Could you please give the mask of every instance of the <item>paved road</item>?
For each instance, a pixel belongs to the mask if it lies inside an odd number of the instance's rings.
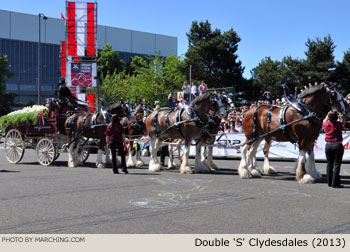
[[[0,233],[164,233],[168,234],[179,233],[350,233],[350,164],[342,164],[345,189],[331,189],[324,183],[309,185],[297,184],[294,175],[294,162],[271,162],[279,172],[277,176],[265,176],[261,179],[241,180],[237,174],[238,160],[216,160],[216,164],[220,167],[220,171],[210,174],[180,175],[177,169],[158,173],[149,173],[146,166],[139,169],[130,169],[130,175],[113,175],[111,169],[100,169],[94,168],[95,155],[91,155],[86,167],[70,169],[66,167],[67,155],[62,155],[51,167],[43,167],[38,164],[34,151],[28,150],[20,164],[16,165],[9,164],[4,157],[3,144],[0,144]],[[324,173],[326,163],[317,163],[317,167]]]

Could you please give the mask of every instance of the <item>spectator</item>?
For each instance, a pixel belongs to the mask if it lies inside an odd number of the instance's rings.
[[[270,105],[272,102],[271,95],[269,91],[265,91],[263,95],[263,100],[268,102]]]
[[[278,106],[282,106],[283,105],[281,100],[280,99],[276,99],[276,105]]]
[[[193,82],[192,81],[191,92],[191,98],[192,100],[196,98],[197,94],[198,90],[197,92],[197,87],[195,83]]]
[[[337,120],[338,116],[337,112],[331,110],[328,114],[322,126],[325,130],[325,138],[326,144],[325,151],[327,162],[327,177],[328,187],[339,188],[344,187],[341,185],[340,174],[340,170],[343,156],[344,152],[344,147],[342,143],[343,139],[342,134],[343,124]],[[350,122],[344,122],[344,124],[350,124]]]
[[[227,123],[225,121],[223,124],[223,131],[226,133],[230,133],[230,130]]]
[[[235,126],[235,121],[236,120],[233,119],[229,120],[229,129],[227,133],[238,133],[238,131],[236,131]]]
[[[200,85],[199,87],[199,91],[200,95],[201,95],[205,94],[207,90],[207,86],[204,81],[205,80],[203,80]]]
[[[168,101],[170,110],[171,109],[175,109],[175,95],[172,89],[168,96]]]
[[[350,105],[350,94],[348,94],[345,99],[346,99],[346,100]]]
[[[191,89],[190,85],[185,81],[183,84],[182,88],[184,97],[184,99],[188,104],[190,100]]]
[[[235,123],[235,128],[238,133],[243,133],[242,120],[241,118],[237,117]]]
[[[183,99],[181,97],[178,103],[178,107],[177,105],[178,108],[183,108],[185,105],[185,103]]]
[[[156,101],[154,102],[155,106],[155,110],[160,110],[160,108],[159,101]]]

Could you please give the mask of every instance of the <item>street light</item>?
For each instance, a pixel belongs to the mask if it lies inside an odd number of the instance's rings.
[[[38,80],[38,84],[37,91],[38,89],[38,94],[37,101],[39,106],[40,104],[40,88],[41,82],[40,84],[41,78],[41,74],[40,69],[41,71],[40,60],[40,54],[41,36],[41,17],[43,17],[43,20],[47,20],[47,18],[43,13],[39,13],[38,16],[39,19],[38,20],[39,31],[38,40]]]

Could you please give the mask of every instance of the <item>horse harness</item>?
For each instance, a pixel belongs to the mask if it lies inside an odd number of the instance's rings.
[[[316,116],[316,115],[309,106],[305,104],[299,100],[295,99],[287,99],[288,104],[281,106],[283,107],[272,105],[269,110],[266,118],[267,122],[267,131],[265,134],[258,136],[257,135],[258,115],[257,114],[259,107],[266,106],[265,104],[257,106],[254,111],[253,118],[254,124],[253,135],[253,139],[246,143],[250,143],[256,141],[257,139],[264,138],[280,130],[281,130],[289,141],[293,143],[297,143],[297,139],[286,130],[290,126],[298,122],[306,120],[313,124],[320,125],[322,124],[322,119]],[[280,127],[270,131],[270,126],[272,113],[275,108],[280,108],[279,119]],[[303,117],[291,122],[287,123],[286,115],[287,111],[290,107],[294,108],[297,112],[301,114]]]
[[[194,122],[197,124],[203,125],[207,122],[203,122],[200,118],[197,113],[193,108],[189,106],[185,106],[185,107],[179,109],[173,110],[175,109],[168,109],[168,111],[165,117],[165,120],[168,125],[168,128],[160,132],[158,129],[158,117],[159,111],[163,111],[161,110],[157,110],[152,122],[155,129],[155,133],[158,138],[160,136],[170,129],[174,127],[176,128],[183,138],[185,138],[181,130],[181,126],[185,123]],[[169,116],[174,110],[175,112],[175,123],[171,126]],[[182,120],[182,115],[185,111],[189,114],[191,119],[186,120]]]

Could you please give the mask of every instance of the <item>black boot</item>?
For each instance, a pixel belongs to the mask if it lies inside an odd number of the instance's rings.
[[[124,169],[122,171],[126,174],[128,174],[128,172],[126,168],[122,168]]]
[[[115,174],[119,174],[118,169],[113,169],[113,173]]]

